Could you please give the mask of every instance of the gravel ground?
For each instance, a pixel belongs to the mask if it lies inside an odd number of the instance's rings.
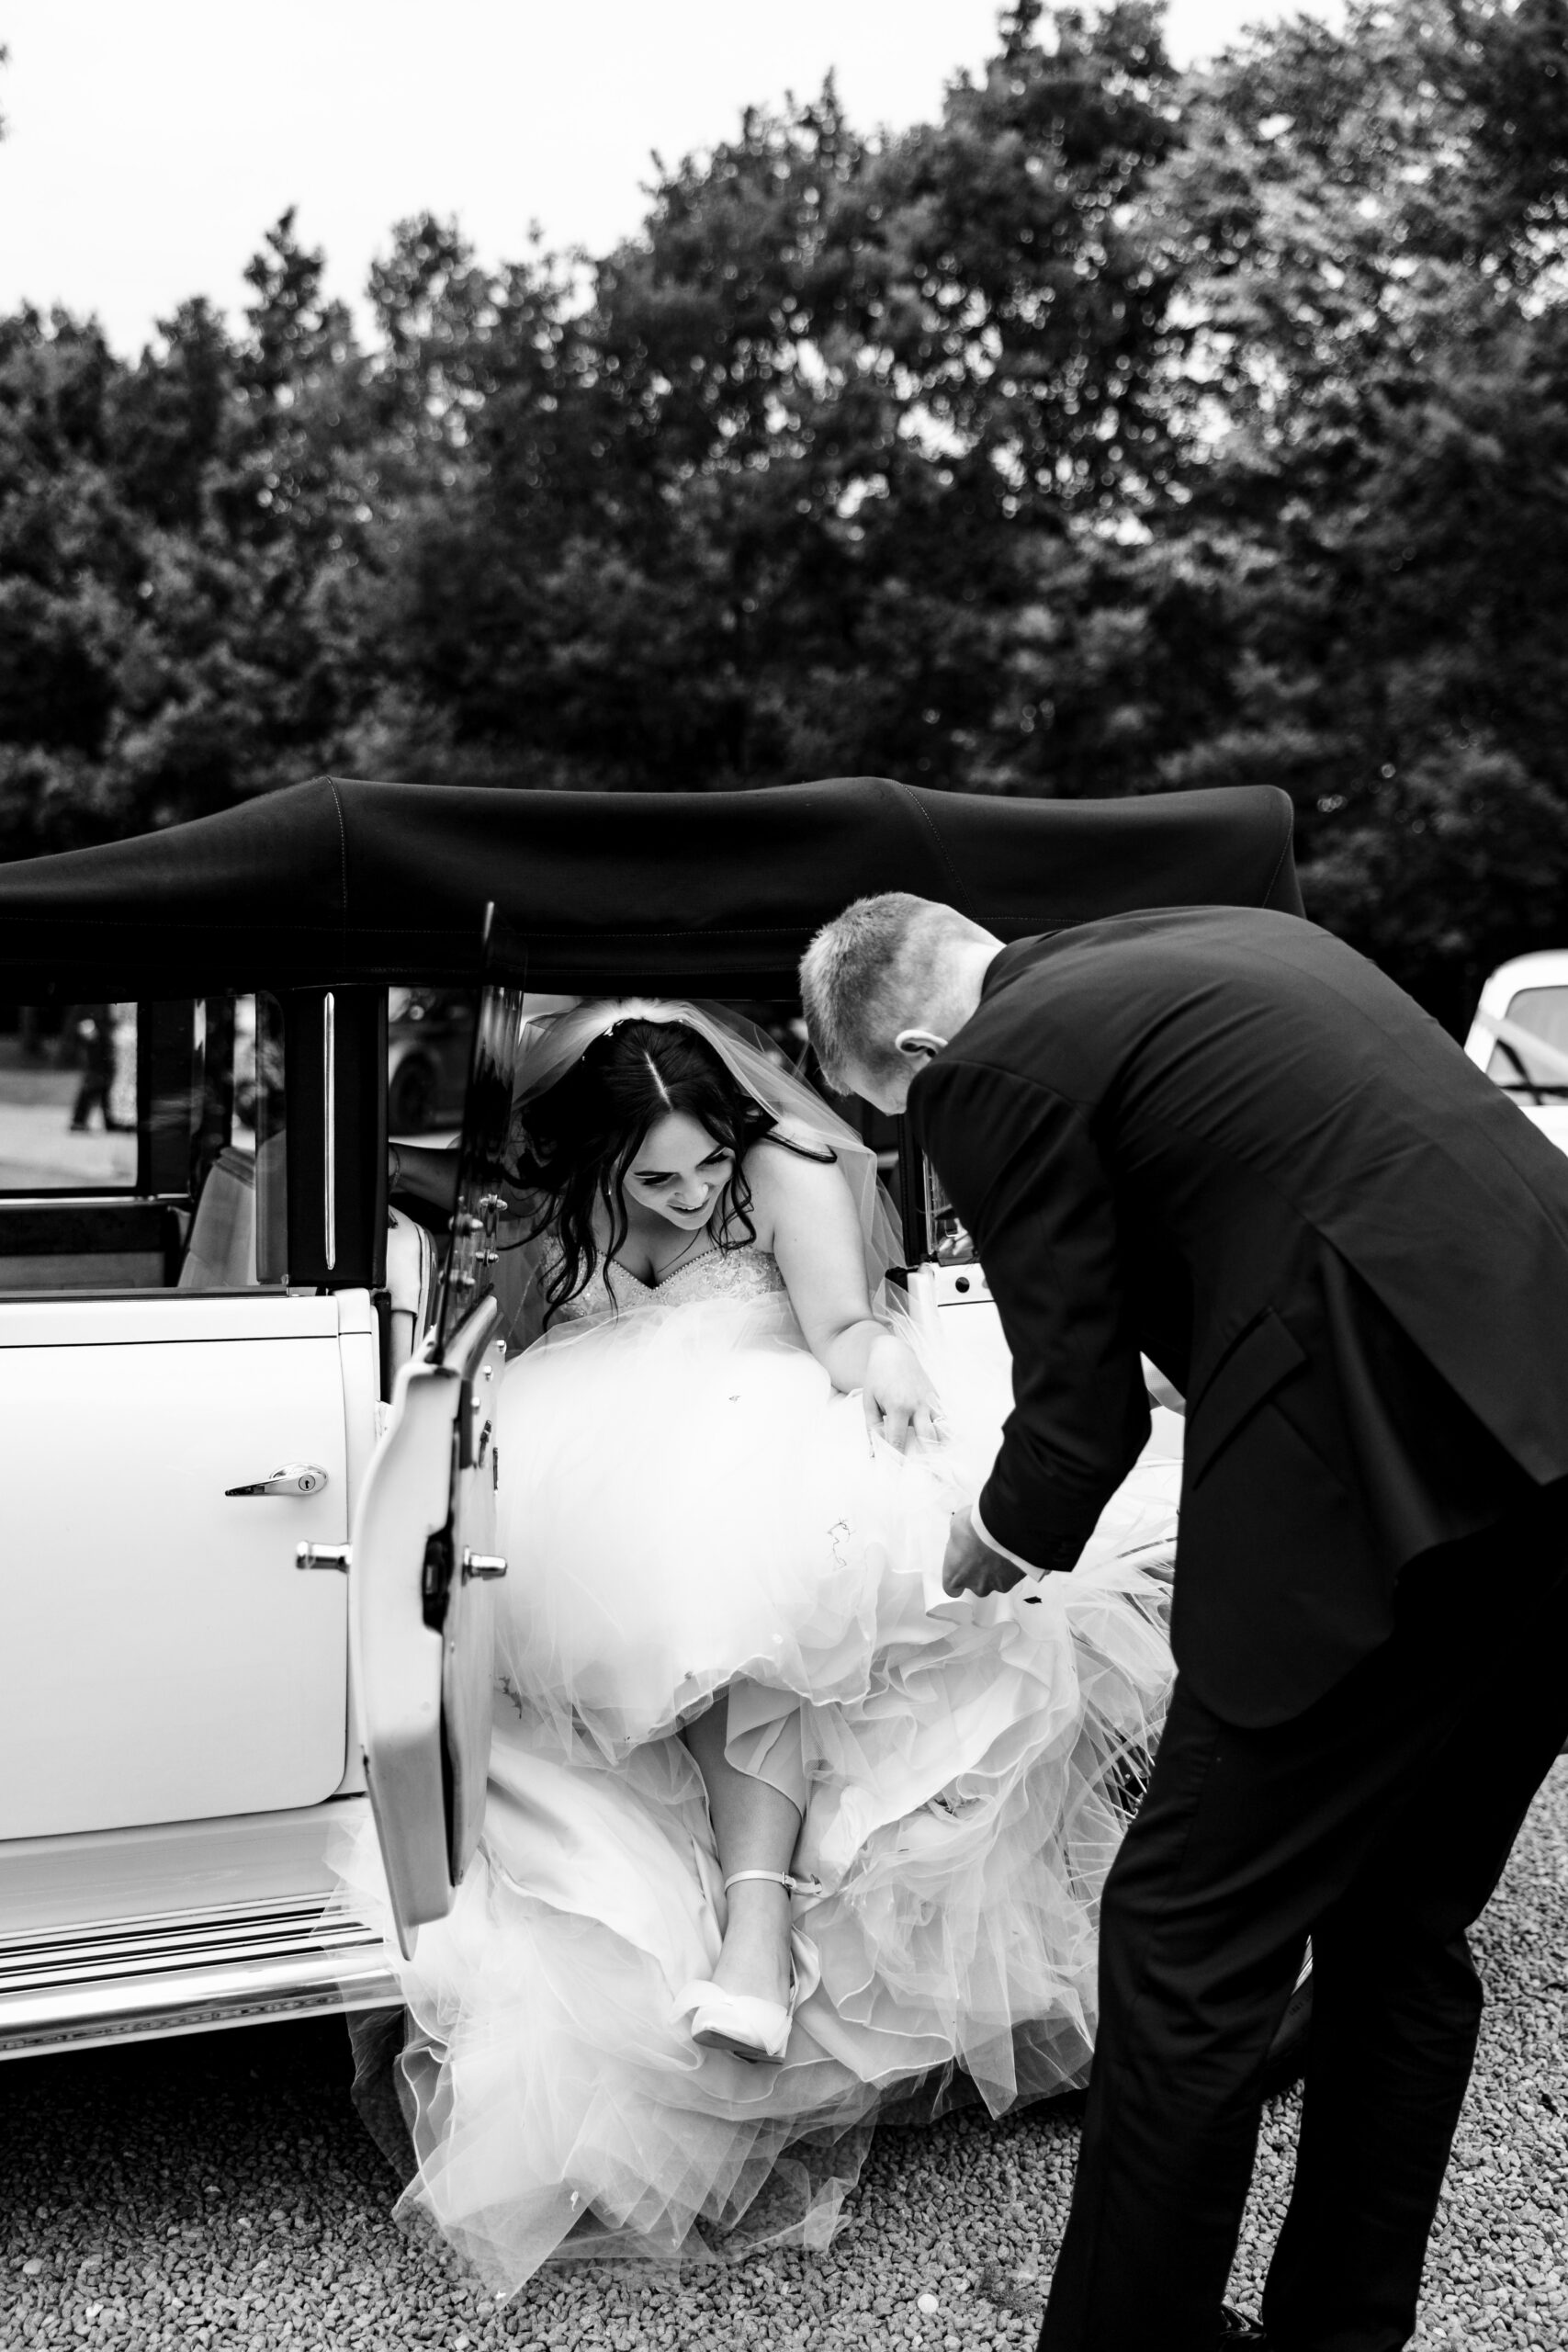
[[[5,2066],[5,2247],[0,2267],[0,2348],[67,2343],[139,2352],[237,2346],[483,2352],[485,2347],[671,2347],[676,2352],[921,2345],[955,2352],[1032,2343],[1070,2182],[1078,2123],[1070,2101],[994,2128],[961,2117],[924,2132],[883,2132],[833,2250],[666,2270],[602,2264],[548,2270],[509,2306],[499,2308],[457,2273],[439,2247],[405,2236],[388,2220],[390,2177],[350,2109],[343,2029],[332,2020]],[[1420,2352],[1560,2351],[1568,2341],[1568,2082],[1562,2041],[1568,1978],[1568,1764],[1560,1764],[1536,1804],[1504,1884],[1475,1936],[1490,2006],[1428,2267]],[[1255,2310],[1268,2248],[1288,2187],[1295,2114],[1289,2098],[1269,2108],[1232,2294]]]

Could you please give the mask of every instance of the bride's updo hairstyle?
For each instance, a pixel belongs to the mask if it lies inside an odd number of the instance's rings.
[[[728,1250],[756,1238],[742,1160],[752,1144],[768,1137],[806,1157],[832,1159],[830,1151],[811,1152],[785,1133],[696,1031],[681,1022],[633,1018],[621,1021],[597,1037],[553,1085],[527,1103],[516,1171],[518,1180],[540,1204],[530,1238],[552,1230],[559,1259],[546,1286],[546,1321],[589,1283],[601,1258],[593,1229],[595,1204],[603,1206],[609,1223],[608,1257],[617,1256],[629,1229],[622,1183],[650,1128],[666,1115],[685,1113],[733,1154],[734,1164],[724,1195],[718,1247]]]

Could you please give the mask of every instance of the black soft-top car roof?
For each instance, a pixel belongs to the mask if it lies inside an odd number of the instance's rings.
[[[51,993],[123,997],[389,980],[459,984],[477,976],[483,905],[493,899],[511,935],[525,941],[529,986],[573,993],[608,987],[754,995],[791,993],[796,960],[813,930],[855,896],[896,888],[950,901],[1008,939],[1140,907],[1206,903],[1269,906],[1300,913],[1287,796],[1269,787],[1239,787],[1126,800],[1020,800],[919,789],[880,778],[840,779],[739,793],[639,795],[386,784],[322,777],[154,834],[0,866],[0,996],[23,1002]]]

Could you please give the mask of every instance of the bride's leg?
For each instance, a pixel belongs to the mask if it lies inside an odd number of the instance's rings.
[[[727,1758],[728,1697],[726,1691],[705,1714],[685,1725],[682,1735],[705,1781],[721,1869],[726,1876],[742,1869],[787,1872],[800,1828],[801,1810],[770,1782],[736,1768]],[[728,1897],[728,1924],[713,1980],[731,1993],[783,2003],[788,1999],[790,1897],[784,1887],[751,1880],[731,1889]]]

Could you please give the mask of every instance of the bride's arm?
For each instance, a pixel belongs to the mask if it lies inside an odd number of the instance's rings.
[[[912,1351],[873,1315],[867,1286],[862,1235],[852,1193],[836,1164],[806,1158],[781,1146],[763,1144],[749,1155],[746,1170],[760,1231],[767,1234],[797,1319],[812,1351],[840,1391],[862,1390],[869,1425],[896,1445],[902,1445],[912,1428],[921,1438],[931,1438],[934,1393]]]
[[[456,1143],[434,1148],[389,1141],[388,1148],[388,1197],[417,1198],[437,1208],[452,1209],[456,1203],[460,1154]],[[509,1182],[502,1183],[508,1216],[535,1218],[538,1212],[538,1198]]]
[[[388,1148],[388,1194],[418,1198],[436,1207],[451,1209],[456,1200],[459,1152],[452,1146],[435,1148],[389,1142]]]

